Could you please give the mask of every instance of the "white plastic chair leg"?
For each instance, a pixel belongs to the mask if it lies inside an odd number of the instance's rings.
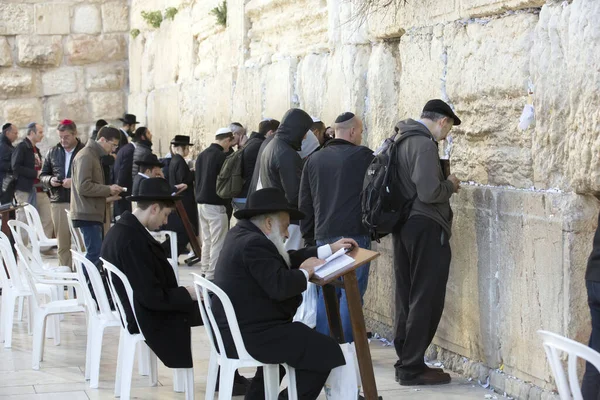
[[[34,309],[32,296],[28,296],[28,312],[27,310],[28,318],[28,334],[30,337],[33,333],[32,329],[33,327],[33,321]]]
[[[149,349],[144,342],[141,341],[137,343],[138,365],[138,371],[139,375],[146,376],[150,376],[150,364],[148,363],[149,359],[148,352],[149,354]]]
[[[93,323],[88,315],[87,322],[87,330],[86,353],[85,376],[85,380],[90,380],[91,372],[91,351],[93,344],[93,334],[94,328]]]
[[[185,369],[174,369],[173,372],[173,391],[177,393],[183,393],[185,390]]]
[[[194,400],[194,372],[193,368],[190,368],[185,370],[185,386],[186,400]]]
[[[133,369],[134,365],[135,353],[136,346],[129,340],[124,341],[130,343],[124,343],[122,355],[121,360],[120,370],[121,374],[120,381],[120,398],[123,400],[130,400],[130,395]],[[130,339],[126,336],[124,337],[127,339]]]
[[[231,400],[234,381],[234,377],[236,369],[230,362],[220,366],[219,394],[219,400]]]
[[[99,384],[99,380],[100,366],[104,328],[102,325],[93,331],[92,336],[92,342],[90,366],[91,367],[90,378],[90,388],[97,389]]]
[[[22,321],[23,319],[23,313],[24,301],[24,297],[22,296],[19,297],[18,310],[18,321]]]
[[[121,382],[122,376],[121,378],[122,366],[122,359],[125,351],[124,347],[126,339],[125,336],[126,334],[124,328],[120,328],[120,334],[118,350],[117,364],[115,382],[115,386],[114,397],[120,397],[121,386]]]
[[[34,328],[32,356],[32,368],[35,370],[39,370],[40,366],[43,356],[44,338],[44,334],[46,322],[46,315],[36,315],[34,321]]]
[[[298,400],[297,389],[297,384],[296,380],[295,369],[289,365],[285,364],[284,366],[286,370],[286,376],[288,379],[288,400]]]
[[[15,297],[11,294],[7,293],[9,295],[3,295],[2,302],[2,328],[4,335],[3,339],[5,348],[11,348],[12,344],[12,335],[14,320]]]
[[[147,353],[148,361],[148,365],[150,366],[149,383],[151,387],[157,386],[158,382],[157,358],[157,357],[147,345],[145,345]]]
[[[277,400],[279,392],[280,383],[279,378],[279,365],[264,365],[263,368],[264,381],[265,395],[265,400]]]
[[[61,314],[59,315],[55,315],[51,317],[54,321],[54,344],[55,346],[59,346],[61,342],[60,335],[60,317],[65,317]]]
[[[213,400],[215,395],[215,391],[219,367],[217,359],[217,354],[211,348],[211,352],[209,360],[208,373],[207,379],[205,396],[205,400]]]

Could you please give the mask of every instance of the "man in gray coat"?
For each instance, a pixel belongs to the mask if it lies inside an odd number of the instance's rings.
[[[415,198],[408,220],[393,234],[394,264],[396,283],[396,332],[394,343],[399,360],[395,363],[397,381],[406,386],[450,383],[450,376],[439,369],[429,368],[424,362],[424,355],[436,332],[443,310],[451,257],[449,241],[453,216],[449,201],[452,195],[459,190],[460,182],[454,175],[445,176],[439,159],[438,142],[445,139],[454,125],[459,125],[461,121],[443,100],[431,100],[424,107],[420,120],[409,119],[398,123],[396,127],[401,134],[415,131],[419,134],[407,138],[398,145],[396,176],[400,183],[400,187],[407,198]]]

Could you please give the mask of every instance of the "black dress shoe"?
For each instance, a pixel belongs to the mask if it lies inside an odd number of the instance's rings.
[[[232,392],[232,396],[244,396],[248,390],[251,384],[251,379],[246,378],[240,374],[236,371],[234,378],[233,388]],[[220,377],[218,375],[215,389],[215,393],[219,391],[219,385]]]
[[[436,373],[444,373],[444,370],[441,368],[430,367],[426,365],[425,367],[425,371],[432,371]],[[401,378],[401,372],[400,368],[396,367],[395,370],[395,380],[396,382],[400,382]]]
[[[405,386],[431,385],[438,385],[447,384],[451,382],[451,378],[449,374],[437,372],[433,370],[428,370],[412,378],[408,379],[400,379],[400,385]]]

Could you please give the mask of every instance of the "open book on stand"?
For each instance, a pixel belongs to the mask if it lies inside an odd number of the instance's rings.
[[[355,259],[347,255],[347,249],[342,248],[332,255],[325,260],[326,262],[315,270],[315,275],[320,278],[324,278],[332,274],[353,263]]]

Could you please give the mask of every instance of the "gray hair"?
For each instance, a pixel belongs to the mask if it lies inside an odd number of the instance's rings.
[[[250,222],[251,222],[258,227],[262,227],[267,218],[270,218],[275,219],[279,221],[280,217],[280,212],[274,212],[276,213],[263,214],[250,218]]]
[[[36,122],[32,122],[27,125],[27,135],[29,135],[33,133],[37,133],[37,124]]]
[[[420,118],[423,119],[427,119],[436,122],[444,118],[450,118],[445,115],[436,112],[430,111],[423,111]]]

